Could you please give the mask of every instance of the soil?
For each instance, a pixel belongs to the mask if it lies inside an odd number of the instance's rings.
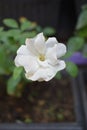
[[[3,83],[1,80],[0,87],[0,123],[10,122],[15,123],[13,122],[20,123],[24,123],[22,122],[28,123],[37,122],[39,123],[44,122],[74,122],[75,120],[74,105],[73,100],[72,89],[70,81],[68,78],[64,78],[60,80],[54,79],[48,82],[32,82],[26,85],[23,92],[22,91],[22,96],[19,98],[12,96],[7,95],[6,90],[6,85],[3,85]]]

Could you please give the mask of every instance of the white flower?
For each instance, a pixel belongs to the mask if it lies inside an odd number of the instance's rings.
[[[25,44],[26,45],[22,45],[17,51],[17,55],[15,59],[15,64],[17,67],[22,66],[23,66],[26,72],[25,77],[26,75],[26,78],[31,80],[34,81],[48,81],[52,79],[56,74],[59,71],[65,68],[65,66],[66,66],[64,61],[59,59],[62,56],[66,53],[66,46],[64,44],[60,43],[58,43],[55,37],[48,38],[48,39],[46,42],[44,36],[43,37],[43,33],[39,33],[36,37],[28,39],[27,37]]]

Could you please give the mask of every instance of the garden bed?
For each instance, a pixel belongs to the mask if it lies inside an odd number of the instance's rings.
[[[23,92],[21,97],[19,98],[10,96],[6,94],[6,86],[1,83],[0,88],[0,122],[15,122],[20,123],[24,122],[27,123],[36,122],[40,123],[45,122],[43,123],[52,122],[73,122],[76,120],[75,117],[73,98],[71,83],[69,78],[64,78],[60,80],[54,79],[48,82],[40,82],[42,83],[37,82],[33,82],[26,85]]]
[[[63,79],[60,80],[54,79],[49,82],[45,82],[37,83],[39,82],[34,82],[27,84],[22,93],[22,96],[18,98],[17,97],[13,97],[6,94],[6,86],[4,81],[4,86],[2,83],[2,79],[0,82],[0,130],[29,130],[27,129],[34,130],[85,130],[85,120],[83,104],[82,105],[83,101],[82,96],[80,91],[79,86],[77,83],[77,77],[76,79],[72,79],[67,76],[64,76]]]

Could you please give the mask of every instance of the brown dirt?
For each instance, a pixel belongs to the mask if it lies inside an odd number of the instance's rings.
[[[6,86],[2,85],[3,83],[2,81],[0,84],[0,122],[15,122],[19,123],[26,122],[24,123],[39,122],[74,122],[75,120],[74,105],[73,100],[72,89],[69,78],[68,79],[65,78],[60,80],[54,79],[49,82],[40,82],[42,83],[37,82],[33,82],[26,85],[23,92],[21,97],[19,98],[10,96],[6,94]]]

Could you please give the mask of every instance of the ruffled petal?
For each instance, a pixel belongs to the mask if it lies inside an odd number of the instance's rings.
[[[46,42],[46,46],[47,48],[51,48],[55,46],[57,43],[57,56],[58,58],[62,56],[66,53],[66,46],[64,44],[60,43],[58,43],[57,39],[54,37],[50,38],[49,37],[47,41]]]
[[[28,49],[31,53],[33,56],[38,56],[39,54],[34,45],[35,41],[35,38],[31,38],[29,39],[27,38],[25,42],[26,45]]]
[[[34,73],[35,73],[39,66],[35,58],[31,56],[26,56],[28,55],[24,56],[26,55],[17,55],[15,59],[15,64],[17,67],[22,66],[24,67],[25,71],[31,73],[29,74]]]
[[[39,33],[36,37],[28,39],[27,37],[25,44],[26,43],[27,46],[31,53],[32,53],[37,56],[40,54],[44,54],[46,49],[45,40],[44,35],[43,37],[43,33]]]
[[[47,81],[51,80],[54,76],[54,71],[53,73],[52,69],[48,68],[42,69],[44,68],[40,68],[36,71],[37,72],[33,74],[35,75],[29,76],[28,73],[25,74],[27,79],[29,79],[33,81]]]
[[[40,68],[32,75],[31,76],[27,73],[25,74],[27,79],[29,79],[33,81],[48,81],[52,79],[56,74],[57,72],[65,68],[66,66],[65,62],[61,60],[60,60],[58,64],[54,66],[49,66],[49,68]]]
[[[36,36],[34,46],[39,53],[40,54],[44,54],[46,49],[45,40],[45,36],[44,38],[43,33],[40,33]]]
[[[28,49],[25,45],[21,45],[21,47],[17,50],[17,54],[22,55],[29,55],[30,53]]]
[[[53,68],[52,69],[54,70],[55,76],[57,72],[64,69],[66,66],[65,62],[63,60],[59,60],[57,65],[53,66]]]
[[[57,45],[56,43],[53,47],[49,47],[47,50],[46,55],[46,59],[47,59],[49,64],[53,65],[57,64],[58,61],[57,56]]]
[[[58,42],[56,38],[54,37],[50,37],[52,38],[48,38],[48,40],[46,41],[46,45],[47,49],[48,47],[52,47],[56,45],[54,44],[58,44]]]
[[[57,57],[59,58],[63,56],[66,52],[66,46],[64,44],[60,43],[58,43],[57,46]]]

